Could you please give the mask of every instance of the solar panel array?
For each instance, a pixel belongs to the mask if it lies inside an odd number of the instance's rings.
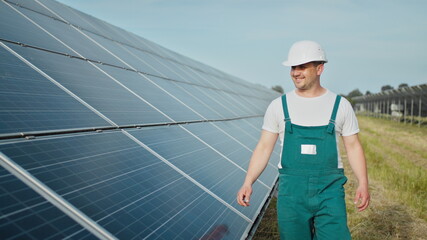
[[[235,201],[236,192],[243,181],[252,151],[258,140],[263,114],[270,101],[279,95],[270,90],[244,81],[162,47],[152,42],[57,2],[49,0],[1,0],[0,5],[0,231],[1,239],[238,239],[245,238],[269,195],[277,179],[278,147],[274,151],[272,159],[261,177],[254,185],[254,195],[248,208],[240,207]]]
[[[386,114],[391,114],[390,104],[397,104],[402,106],[399,111],[407,111],[408,113],[403,112],[406,115],[410,115],[409,111],[411,111],[413,115],[421,117],[427,117],[427,84],[420,84],[420,85],[404,87],[396,89],[392,89],[377,93],[360,96],[352,98],[356,104],[356,110],[360,112],[362,108],[365,111],[369,111]]]

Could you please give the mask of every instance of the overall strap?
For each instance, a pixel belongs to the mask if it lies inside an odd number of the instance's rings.
[[[286,94],[285,94],[283,95],[282,96],[282,106],[284,114],[285,128],[286,131],[290,133],[292,133],[292,129],[291,120],[289,114],[287,105]]]
[[[341,96],[337,94],[334,106],[329,123],[328,125],[327,132],[331,134],[334,132],[335,124],[336,117],[339,105],[341,98]]]

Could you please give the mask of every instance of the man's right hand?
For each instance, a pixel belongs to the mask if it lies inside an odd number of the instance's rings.
[[[243,185],[239,191],[238,190],[237,196],[237,200],[238,204],[245,207],[250,206],[250,199],[252,192],[252,186],[250,185]]]
[[[252,185],[262,173],[266,167],[271,154],[273,150],[279,134],[270,132],[266,130],[262,130],[260,139],[255,149],[252,154],[248,169],[243,185],[237,194],[237,201],[239,205],[246,207],[250,205],[250,199],[252,192]]]

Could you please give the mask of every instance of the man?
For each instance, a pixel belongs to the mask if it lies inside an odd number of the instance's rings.
[[[370,197],[368,189],[368,182],[365,157],[358,136],[359,129],[356,117],[349,102],[321,86],[320,77],[324,69],[324,65],[327,61],[325,53],[318,43],[311,41],[301,41],[295,43],[290,49],[287,60],[283,64],[291,67],[290,74],[295,86],[294,90],[272,101],[267,110],[265,116],[260,139],[252,155],[245,180],[237,195],[237,202],[243,206],[249,206],[252,192],[252,185],[266,167],[276,141],[279,136],[283,147],[279,167],[280,176],[279,180],[277,208],[279,228],[281,239],[294,239],[303,240],[308,239],[327,240],[338,239],[351,239],[347,224],[343,185],[348,181],[343,172],[343,166],[338,149],[338,138],[341,134],[350,165],[358,181],[358,186],[354,199],[358,211],[363,211],[368,207]]]

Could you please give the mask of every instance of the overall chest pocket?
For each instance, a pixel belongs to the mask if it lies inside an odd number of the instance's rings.
[[[296,149],[296,153],[300,156],[297,157],[303,160],[316,160],[322,154],[324,146],[324,136],[298,136],[296,139],[295,145]]]

